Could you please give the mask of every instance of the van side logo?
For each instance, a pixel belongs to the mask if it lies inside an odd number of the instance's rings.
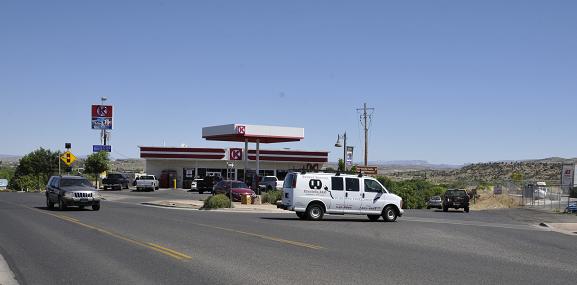
[[[309,185],[310,189],[321,189],[322,187],[322,181],[317,179],[313,179],[309,180]]]

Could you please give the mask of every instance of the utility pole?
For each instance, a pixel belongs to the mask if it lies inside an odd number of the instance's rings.
[[[355,109],[362,114],[360,116],[361,123],[364,129],[364,166],[368,166],[368,133],[370,125],[372,120],[372,116],[374,112],[375,108],[367,108],[367,104],[365,102],[362,108]]]

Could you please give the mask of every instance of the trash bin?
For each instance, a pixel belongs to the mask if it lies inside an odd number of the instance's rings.
[[[250,195],[242,195],[241,198],[241,204],[252,204],[252,200]]]

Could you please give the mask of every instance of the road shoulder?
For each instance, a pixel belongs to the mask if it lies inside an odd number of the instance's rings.
[[[2,255],[0,255],[0,284],[3,285],[16,285],[20,284],[16,281],[14,274],[8,265],[8,264]]]

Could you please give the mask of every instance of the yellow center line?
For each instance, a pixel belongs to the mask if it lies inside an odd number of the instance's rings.
[[[225,231],[232,232],[249,236],[256,237],[267,240],[283,243],[306,248],[318,250],[325,249],[321,246],[302,242],[295,241],[269,236],[253,233],[227,228],[215,226],[204,224],[194,224],[201,226]]]
[[[55,214],[47,212],[37,209],[28,208],[36,211],[40,213],[48,215],[82,226],[116,238],[136,245],[144,247],[163,254],[169,256],[178,260],[187,260],[192,259],[192,257],[174,250],[154,244],[150,243],[143,242],[123,236],[105,229],[83,223],[76,219],[68,216],[59,214]]]
[[[158,244],[150,243],[146,243],[149,245],[156,248],[169,252],[175,255],[179,256],[183,259],[192,259],[192,257],[187,255],[173,250],[159,245]]]

